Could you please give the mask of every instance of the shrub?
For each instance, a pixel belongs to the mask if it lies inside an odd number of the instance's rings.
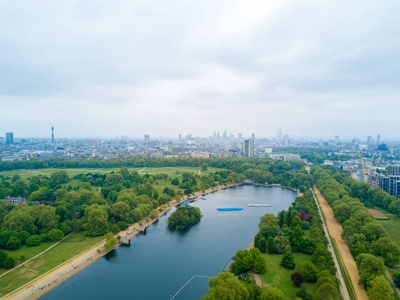
[[[123,230],[127,229],[129,226],[127,222],[123,221],[119,222],[117,224],[120,229]]]
[[[393,280],[397,287],[400,287],[400,273],[395,273],[393,276]]]
[[[29,246],[37,246],[41,243],[41,239],[39,235],[34,235],[30,236],[26,241],[26,244]]]
[[[15,260],[11,257],[6,257],[3,263],[3,267],[7,269],[12,269],[15,265],[16,264]]]
[[[121,231],[120,230],[120,229],[117,224],[114,224],[111,229],[112,233],[115,234]]]
[[[41,242],[43,242],[47,240],[47,235],[43,233],[43,234],[40,235]]]
[[[310,228],[310,223],[307,221],[303,221],[301,224],[301,229],[306,230]]]
[[[18,238],[14,236],[10,237],[7,243],[7,248],[12,250],[20,248],[21,244],[21,240]]]
[[[30,236],[29,232],[25,231],[21,231],[20,233],[19,231],[19,239],[20,239],[22,244],[26,244],[26,241]]]
[[[300,286],[303,282],[303,278],[301,274],[297,272],[296,272],[291,275],[291,279],[293,283],[295,286],[300,287]]]
[[[52,229],[48,234],[48,238],[49,240],[58,241],[62,239],[63,237],[64,239],[64,233],[59,229]]]
[[[318,270],[314,264],[308,261],[305,261],[300,267],[300,273],[302,274],[304,282],[316,282],[317,280],[317,278]]]

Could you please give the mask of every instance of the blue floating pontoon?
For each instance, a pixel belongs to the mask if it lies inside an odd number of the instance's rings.
[[[242,208],[240,208],[236,207],[234,208],[217,208],[218,211],[240,211],[244,209]]]
[[[180,206],[184,206],[189,204],[191,203],[187,200],[185,201],[184,202],[180,204]]]

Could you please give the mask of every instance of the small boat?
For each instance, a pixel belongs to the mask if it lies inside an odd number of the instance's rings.
[[[240,208],[236,207],[234,208],[217,208],[218,211],[240,211],[244,209],[242,208]]]
[[[248,207],[271,207],[271,204],[247,204]]]

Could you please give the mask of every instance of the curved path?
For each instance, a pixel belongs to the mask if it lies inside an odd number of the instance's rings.
[[[365,288],[362,286],[358,285],[359,277],[358,270],[356,264],[346,243],[341,236],[343,229],[340,223],[336,219],[333,214],[332,208],[327,202],[315,185],[314,186],[314,190],[321,208],[324,214],[327,227],[330,234],[331,238],[335,240],[343,263],[349,275],[353,289],[355,293],[356,298],[360,300],[368,299],[368,297]]]

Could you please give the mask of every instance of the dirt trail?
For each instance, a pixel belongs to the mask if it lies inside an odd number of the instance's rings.
[[[348,272],[355,293],[356,298],[360,300],[368,299],[366,291],[364,287],[358,285],[359,276],[356,264],[345,241],[341,238],[341,234],[343,230],[341,225],[335,218],[332,209],[315,185],[314,190],[324,214],[329,232],[331,236],[336,242],[343,263]]]

